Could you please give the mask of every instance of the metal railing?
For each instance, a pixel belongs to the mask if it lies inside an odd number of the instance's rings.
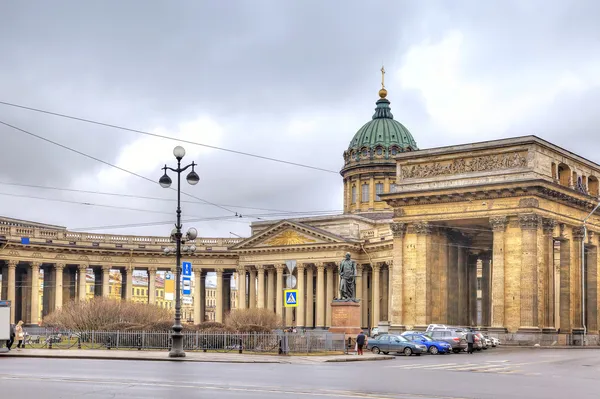
[[[198,331],[184,331],[184,350],[188,351],[237,352],[241,353],[245,352],[290,354],[335,352],[342,353],[346,351],[345,335],[326,332],[309,331],[296,333],[270,332],[266,333],[213,333]],[[110,349],[147,350],[168,350],[171,346],[171,331],[67,331],[34,327],[25,329],[26,335],[25,343],[27,347],[53,349]]]

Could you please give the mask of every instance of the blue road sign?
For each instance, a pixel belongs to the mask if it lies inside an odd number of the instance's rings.
[[[21,237],[21,244],[25,245],[29,245],[30,243],[30,238],[28,237]]]
[[[182,265],[182,275],[185,277],[191,277],[192,275],[192,263],[190,262],[183,262]]]
[[[183,277],[182,282],[183,283],[182,285],[183,295],[191,295],[191,278],[189,277]]]
[[[298,290],[292,289],[288,290],[284,290],[284,299],[285,301],[284,306],[287,307],[297,307],[298,305],[297,298]]]

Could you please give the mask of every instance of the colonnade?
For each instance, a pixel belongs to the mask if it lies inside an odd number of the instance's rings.
[[[238,292],[238,309],[255,308],[267,308],[281,316],[286,326],[290,327],[323,329],[331,327],[331,302],[339,295],[339,263],[328,262],[298,263],[292,273],[296,280],[296,284],[293,288],[298,290],[298,306],[294,308],[285,308],[283,294],[287,287],[285,281],[290,274],[284,262],[266,265],[261,264],[240,266],[237,271],[239,277]],[[363,328],[378,326],[380,321],[387,320],[389,309],[389,262],[379,262],[371,264],[357,264],[356,295],[360,302]]]
[[[394,265],[401,265],[392,268],[391,329],[420,328],[432,323],[485,327],[500,332],[544,332],[579,333],[583,331],[582,298],[586,301],[585,314],[588,331],[599,331],[598,315],[600,282],[598,278],[598,236],[590,232],[583,243],[584,233],[581,227],[569,225],[532,213],[490,217],[488,231],[468,226],[452,227],[449,221],[445,225],[428,222],[394,223],[390,226],[394,237]],[[582,269],[585,290],[582,295]]]

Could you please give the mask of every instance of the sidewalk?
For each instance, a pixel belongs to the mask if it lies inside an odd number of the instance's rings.
[[[71,350],[49,349],[27,349],[20,351],[13,350],[0,356],[36,358],[81,359],[120,360],[153,361],[175,361],[198,362],[241,363],[297,364],[307,364],[337,362],[370,361],[392,360],[395,356],[376,355],[368,353],[362,356],[352,355],[306,356],[287,356],[252,354],[222,353],[186,352],[186,358],[168,358],[168,351],[145,351],[123,350]]]

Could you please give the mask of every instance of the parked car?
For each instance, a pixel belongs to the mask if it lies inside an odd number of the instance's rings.
[[[484,336],[481,332],[474,332],[476,340],[476,346],[477,350],[486,349],[488,349],[488,344],[489,342],[491,346],[491,342],[487,341],[486,340]]]
[[[379,336],[379,331],[378,327],[375,327],[371,329],[370,336],[372,338],[377,338],[375,337]]]
[[[490,339],[492,346],[492,347],[496,347],[500,345],[500,340],[496,337],[489,337],[489,336],[486,338]]]
[[[427,351],[427,346],[423,344],[411,341],[402,336],[398,335],[384,334],[386,335],[380,335],[374,339],[369,340],[367,344],[367,350],[371,350],[374,354],[382,353],[387,354],[391,352],[402,353],[407,356],[414,354],[418,356]]]
[[[452,346],[452,350],[455,354],[467,349],[467,344],[464,333],[451,329],[440,330],[436,330],[430,331],[425,334],[431,338],[436,341],[442,341],[446,342]]]
[[[440,354],[451,353],[452,347],[448,342],[442,341],[436,341],[429,337],[423,334],[419,334],[411,332],[406,332],[402,334],[402,336],[414,342],[424,344],[427,348],[427,352],[431,354]]]

